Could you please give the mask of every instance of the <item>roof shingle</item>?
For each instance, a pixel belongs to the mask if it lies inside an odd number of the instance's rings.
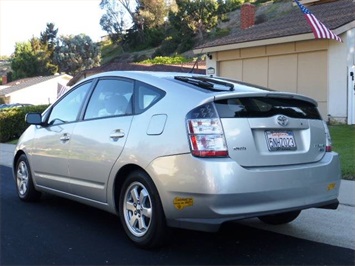
[[[239,29],[229,36],[205,43],[195,48],[196,49],[232,44],[276,38],[302,34],[311,33],[312,29],[308,24],[303,14],[297,5],[292,10],[284,16],[259,24],[244,30]],[[326,26],[330,29],[333,30],[342,26],[355,20],[355,2],[352,0],[339,0],[337,1],[311,6],[308,9]]]
[[[24,88],[32,86],[49,80],[63,76],[65,75],[53,75],[51,76],[42,76],[29,78],[25,78],[20,80],[12,81],[14,82],[7,83],[5,88],[0,89],[0,95],[4,95],[15,92]]]

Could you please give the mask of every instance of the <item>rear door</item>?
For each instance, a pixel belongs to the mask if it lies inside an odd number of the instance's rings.
[[[266,95],[260,95],[233,97],[216,100],[216,107],[222,122],[229,152],[230,157],[242,166],[246,167],[287,165],[307,163],[318,161],[324,156],[326,145],[326,137],[323,122],[321,118],[314,102],[305,98],[297,97],[285,94],[269,93]]]
[[[88,104],[86,111],[81,122],[77,124],[73,131],[71,141],[71,145],[69,153],[69,170],[71,178],[71,189],[74,194],[82,197],[101,202],[106,202],[106,191],[108,179],[112,168],[122,151],[126,141],[129,132],[132,119],[132,99],[134,87],[133,80],[113,78],[102,78],[98,80]]]

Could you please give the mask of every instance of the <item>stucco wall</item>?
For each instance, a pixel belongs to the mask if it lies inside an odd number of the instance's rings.
[[[16,92],[11,93],[10,99],[11,103],[23,103],[36,105],[43,104],[48,104],[54,102],[54,101],[56,97],[56,89],[51,88],[42,84],[39,86],[32,86],[28,87]]]
[[[57,90],[58,82],[62,84],[66,84],[68,82],[68,78],[62,77],[51,79],[47,81],[42,82],[35,85],[24,88],[15,92],[10,93],[8,96],[10,96],[10,103],[20,103],[37,105],[42,104],[51,104],[56,101],[57,97]]]

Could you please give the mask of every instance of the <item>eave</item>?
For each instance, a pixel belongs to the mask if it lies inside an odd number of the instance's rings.
[[[210,52],[214,52],[232,50],[244,48],[254,47],[268,45],[279,44],[293,42],[312,40],[314,40],[314,36],[313,33],[306,33],[304,34],[294,35],[275,38],[266,39],[253,41],[236,43],[216,46],[206,47],[195,49],[192,51],[196,54],[201,54]],[[340,27],[336,29],[332,30],[336,35],[340,35],[355,27],[355,20],[351,22]]]

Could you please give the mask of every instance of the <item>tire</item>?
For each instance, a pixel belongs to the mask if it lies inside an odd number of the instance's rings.
[[[301,212],[302,211],[293,211],[284,213],[277,214],[264,216],[258,217],[261,221],[267,224],[275,225],[279,225],[284,224],[291,222],[297,218]]]
[[[160,198],[157,190],[149,175],[142,171],[134,171],[128,175],[122,186],[119,202],[119,212],[122,225],[128,237],[139,247],[147,249],[156,248],[164,244],[168,231],[164,214]]]
[[[15,171],[16,179],[16,186],[18,197],[22,200],[28,202],[37,201],[41,197],[41,193],[36,190],[34,186],[30,166],[26,156],[22,154],[17,161],[16,166],[16,173]]]

